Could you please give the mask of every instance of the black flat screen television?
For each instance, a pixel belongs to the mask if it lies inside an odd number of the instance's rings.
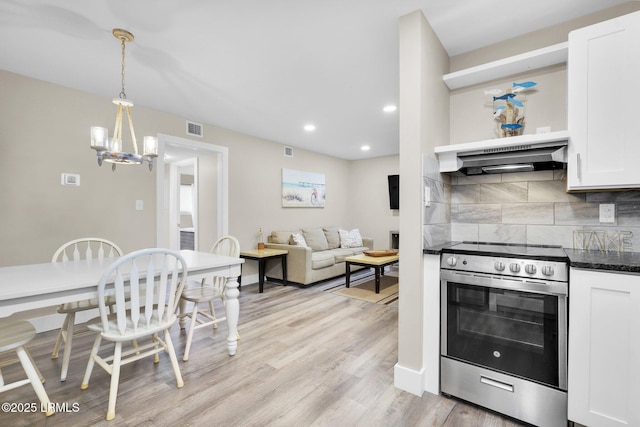
[[[399,175],[388,175],[388,187],[389,195],[390,209],[395,210],[399,210]]]

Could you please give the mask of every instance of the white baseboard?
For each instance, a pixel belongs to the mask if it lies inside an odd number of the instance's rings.
[[[259,274],[258,273],[245,276],[243,275],[241,280],[242,282],[242,286],[248,285],[257,284],[259,280]]]
[[[395,387],[421,397],[424,391],[423,385],[424,383],[424,370],[418,371],[403,367],[396,363],[394,366],[394,385]]]

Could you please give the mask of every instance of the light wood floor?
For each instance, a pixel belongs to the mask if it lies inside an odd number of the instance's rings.
[[[303,289],[266,283],[264,294],[257,294],[257,285],[244,286],[240,296],[241,312],[239,329],[241,335],[236,356],[228,356],[226,346],[226,325],[222,324],[216,333],[205,330],[196,330],[189,362],[181,361],[185,338],[176,325],[172,333],[185,383],[183,389],[177,389],[168,358],[163,354],[159,364],[154,365],[151,357],[122,368],[115,421],[104,422],[108,397],[109,375],[96,365],[88,390],[81,391],[80,386],[93,337],[87,336],[76,338],[67,382],[59,382],[59,360],[49,359],[56,332],[41,333],[27,346],[46,379],[45,387],[52,402],[79,408],[77,412],[59,413],[47,418],[41,413],[0,414],[0,426],[85,426],[94,425],[127,426],[442,426],[450,427],[479,426],[517,426],[521,424],[456,400],[426,393],[421,398],[393,387],[393,368],[397,360],[397,308],[369,303],[321,291],[318,287]],[[32,388],[28,385],[0,394],[0,402],[38,403]],[[18,369],[11,367],[2,370],[7,381],[16,376]]]

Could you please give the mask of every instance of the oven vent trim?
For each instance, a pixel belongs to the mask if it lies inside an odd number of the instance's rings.
[[[528,145],[522,145],[505,147],[491,148],[485,149],[484,148],[483,153],[488,154],[502,152],[525,150],[531,149],[533,148],[530,144]]]

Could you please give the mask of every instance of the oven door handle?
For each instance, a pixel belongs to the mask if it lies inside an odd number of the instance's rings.
[[[568,286],[567,282],[540,281],[533,281],[525,279],[519,280],[511,278],[506,278],[478,273],[454,272],[446,270],[440,270],[441,280],[475,286],[531,292],[532,293],[557,295],[564,296],[568,296]]]

